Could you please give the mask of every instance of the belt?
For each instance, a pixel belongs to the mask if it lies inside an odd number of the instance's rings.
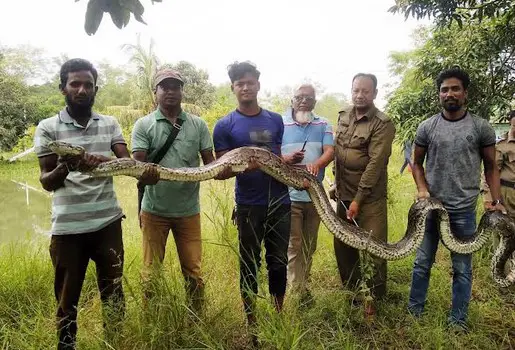
[[[500,179],[500,183],[501,185],[506,187],[515,188],[515,182],[508,181],[506,180]]]

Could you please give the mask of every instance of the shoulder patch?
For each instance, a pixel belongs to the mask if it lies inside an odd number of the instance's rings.
[[[338,124],[340,124],[342,122],[348,125],[350,122],[350,110],[340,110],[338,116]]]

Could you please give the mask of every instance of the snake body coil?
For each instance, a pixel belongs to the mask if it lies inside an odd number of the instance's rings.
[[[374,239],[369,232],[348,223],[337,216],[332,207],[322,184],[313,176],[303,169],[285,164],[278,156],[264,149],[255,147],[242,147],[228,152],[210,164],[195,168],[176,168],[172,169],[153,164],[140,162],[127,158],[121,158],[102,163],[86,173],[94,177],[106,177],[124,175],[139,178],[149,166],[157,167],[161,180],[174,181],[205,181],[213,178],[229,167],[235,172],[245,171],[252,159],[259,165],[260,169],[284,184],[299,189],[303,189],[305,180],[309,182],[308,192],[315,208],[327,229],[340,241],[357,249],[365,250],[375,256],[388,260],[396,260],[406,257],[419,247],[424,237],[426,218],[430,212],[435,211],[443,244],[451,251],[462,254],[470,254],[480,249],[488,240],[491,234],[500,235],[500,243],[493,255],[491,269],[494,280],[499,286],[507,287],[515,283],[515,268],[507,274],[504,273],[504,267],[515,249],[515,223],[507,216],[498,212],[488,212],[483,215],[475,235],[469,240],[458,239],[451,233],[448,213],[438,200],[430,198],[416,202],[411,206],[408,216],[408,226],[402,239],[395,243],[387,243]],[[56,141],[48,145],[52,151],[61,156],[80,156],[85,153],[82,147]]]

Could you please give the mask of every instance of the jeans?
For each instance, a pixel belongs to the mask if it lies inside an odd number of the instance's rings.
[[[290,232],[290,204],[272,207],[255,205],[237,205],[237,222],[239,238],[240,266],[240,288],[246,314],[254,313],[255,296],[258,291],[258,283],[257,274],[261,264],[261,247],[263,240],[266,251],[265,258],[267,265],[269,284],[269,291],[272,296],[285,296],[287,277],[287,265],[288,259],[287,255]]]
[[[431,268],[434,262],[439,240],[439,236],[436,217],[434,212],[428,216],[426,223],[426,229],[423,241],[417,252],[413,271],[411,288],[408,305],[408,308],[413,315],[419,316],[423,311],[427,293],[430,277]],[[455,323],[463,323],[466,321],[472,286],[472,254],[459,254],[451,252],[452,265],[453,271],[452,296],[452,307],[450,317],[450,322]],[[456,237],[461,238],[465,238],[473,236],[476,228],[475,219],[476,215],[474,210],[461,213],[449,213],[450,225],[451,230]]]

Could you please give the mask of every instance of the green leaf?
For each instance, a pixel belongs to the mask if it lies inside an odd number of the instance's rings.
[[[87,34],[91,35],[95,34],[102,20],[103,16],[103,12],[102,5],[103,0],[90,0],[87,7],[85,18],[85,25],[84,27]]]

